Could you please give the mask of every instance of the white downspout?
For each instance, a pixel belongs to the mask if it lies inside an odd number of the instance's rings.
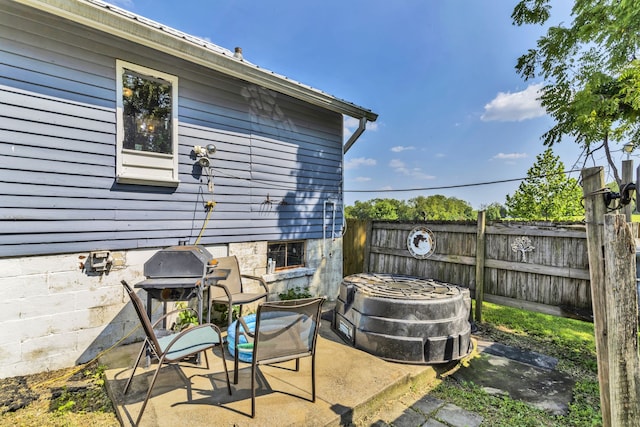
[[[365,130],[366,128],[367,119],[365,117],[361,117],[359,121],[359,123],[358,127],[354,132],[349,139],[345,144],[343,150],[343,154],[346,154],[347,152],[351,147],[357,140]]]
[[[344,235],[346,232],[346,222],[344,212],[344,193],[343,189],[344,185],[344,156],[351,147],[359,138],[366,129],[367,118],[361,116],[358,127],[350,137],[343,147],[342,160],[342,173],[341,192],[340,196],[341,200],[341,205],[343,224],[341,235]]]

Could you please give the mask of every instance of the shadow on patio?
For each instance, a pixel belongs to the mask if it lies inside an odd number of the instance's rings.
[[[300,372],[293,372],[294,362],[287,362],[277,366],[262,367],[257,379],[256,418],[250,418],[251,406],[250,364],[241,364],[238,384],[232,384],[232,396],[227,393],[224,372],[218,349],[214,358],[209,354],[210,369],[206,370],[204,366],[183,364],[182,372],[167,366],[161,371],[140,424],[144,426],[210,425],[231,426],[259,425],[270,426],[304,426],[348,425],[354,423],[387,402],[405,393],[412,384],[435,382],[440,367],[401,364],[389,362],[344,344],[330,328],[332,307],[325,308],[316,350],[316,403],[310,402],[310,359],[300,359]],[[155,366],[138,370],[128,393],[124,397],[122,392],[141,343],[136,343],[119,347],[103,356],[99,362],[107,366],[106,377],[107,388],[121,423],[128,427],[136,419]],[[233,360],[226,351],[227,366],[232,370]],[[450,365],[442,370],[450,370]]]

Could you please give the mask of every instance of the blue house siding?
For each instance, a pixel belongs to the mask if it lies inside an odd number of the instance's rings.
[[[183,239],[193,244],[207,215],[203,203],[213,197],[217,204],[200,243],[211,244],[266,240],[323,238],[324,200],[342,201],[342,115],[219,73],[169,55],[17,4],[3,2],[0,17],[0,156],[0,257],[77,252],[104,249],[154,248],[176,244]],[[178,76],[179,80],[179,187],[171,188],[118,184],[115,180],[116,148],[116,58]],[[212,159],[214,191],[208,194],[207,178],[193,163],[192,146],[215,144],[218,150]],[[336,229],[341,229],[342,217],[340,208],[336,213]]]

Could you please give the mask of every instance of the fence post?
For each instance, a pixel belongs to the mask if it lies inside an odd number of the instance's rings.
[[[637,314],[638,310],[635,271],[635,241],[630,227],[626,222],[625,215],[617,215],[607,214],[604,218],[605,277],[606,281],[607,323],[610,327],[607,336],[607,344],[609,360],[611,421],[613,426],[637,426],[640,420],[638,403],[637,378],[639,365],[637,327]]]
[[[475,263],[475,320],[478,322],[482,322],[482,307],[484,295],[485,244],[486,218],[486,212],[482,210],[478,212],[477,229],[476,254]]]
[[[372,225],[373,221],[367,218],[365,227],[366,233],[364,248],[363,272],[366,273],[370,272],[370,257],[372,240]]]
[[[581,173],[583,188],[587,237],[587,243],[594,323],[595,341],[596,346],[601,408],[603,423],[603,427],[611,427],[610,393],[607,338],[607,319],[606,290],[604,260],[603,224],[606,211],[603,193],[605,187],[603,167],[584,168]]]

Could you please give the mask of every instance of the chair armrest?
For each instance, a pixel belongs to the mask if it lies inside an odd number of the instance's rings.
[[[216,283],[209,286],[213,287],[222,288],[224,291],[229,301],[233,300],[232,299],[232,295],[230,291],[227,286],[223,284]]]
[[[244,274],[241,274],[241,277],[257,281],[263,287],[268,294],[269,290],[265,280],[263,278],[256,276]]]
[[[235,343],[238,344],[239,342],[239,334],[240,334],[244,335],[248,342],[253,339],[255,338],[255,331],[251,331],[249,327],[246,323],[243,317],[239,317],[237,320],[236,329],[236,334]],[[238,327],[242,324],[242,330]]]

